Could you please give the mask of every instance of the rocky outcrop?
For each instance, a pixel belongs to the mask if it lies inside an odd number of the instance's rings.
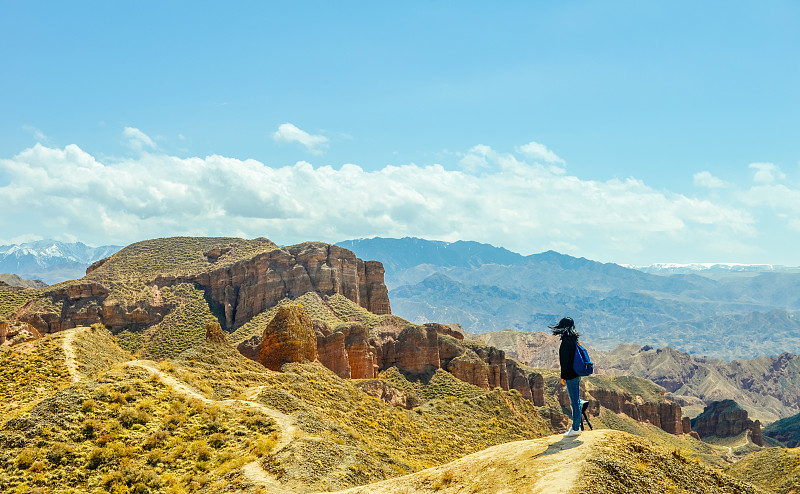
[[[616,413],[622,413],[638,421],[651,423],[665,431],[674,434],[682,434],[691,432],[691,428],[686,428],[686,423],[682,414],[682,409],[678,404],[667,401],[653,402],[647,402],[640,396],[636,396],[611,390],[593,389],[589,393],[599,405]]]
[[[283,363],[312,361],[317,359],[317,352],[316,337],[311,319],[302,307],[295,305],[280,307],[273,318],[265,329],[258,353],[258,361],[266,367],[272,370],[279,371]]]
[[[358,385],[361,390],[368,395],[373,396],[385,402],[391,406],[400,406],[406,409],[410,409],[418,405],[415,399],[394,386],[383,380],[365,381]]]
[[[491,389],[498,387],[505,390],[509,390],[509,377],[506,362],[505,352],[494,347],[488,346],[470,341],[466,341],[465,345],[476,353],[480,359],[488,364],[488,384]]]
[[[528,375],[528,381],[531,391],[532,397],[532,401],[535,406],[545,406],[545,394],[544,377],[540,374],[536,372],[530,372]]]
[[[712,436],[723,437],[737,436],[745,431],[750,431],[752,443],[760,446],[764,445],[760,422],[749,419],[747,411],[743,409],[733,400],[714,401],[707,406],[701,414],[691,421],[692,428],[697,432],[700,437]]]
[[[207,290],[213,303],[220,307],[225,315],[225,326],[227,330],[237,328],[259,313],[275,305],[284,298],[296,298],[308,292],[314,292],[324,295],[340,294],[375,314],[391,314],[387,288],[383,282],[384,271],[381,263],[374,261],[361,261],[350,251],[334,245],[315,242],[308,242],[259,254],[249,259],[186,279]],[[182,280],[161,278],[156,282],[163,283]],[[209,252],[206,256],[217,254]]]
[[[348,327],[343,328],[342,333],[344,336],[344,343],[347,353],[350,368],[351,378],[358,379],[368,379],[377,377],[378,369],[378,364],[377,353],[370,343],[368,329],[358,324],[355,324]]]
[[[390,314],[391,312],[388,295],[388,289],[384,282],[384,277],[385,271],[382,263],[375,261],[363,261],[357,258],[357,264],[359,288],[359,304],[371,312],[378,314]]]
[[[528,376],[522,369],[519,363],[512,359],[506,359],[506,367],[508,378],[508,388],[517,390],[525,398],[529,400],[534,401],[531,387]]]
[[[227,338],[220,325],[218,322],[210,322],[206,324],[206,334],[205,338],[206,342],[227,344]]]
[[[0,345],[11,346],[28,341],[41,338],[41,334],[33,327],[25,323],[17,321],[12,322],[0,322]]]
[[[89,326],[100,322],[110,329],[131,328],[144,328],[158,323],[174,306],[161,303],[157,287],[153,287],[154,296],[147,302],[143,301],[130,306],[109,296],[110,290],[104,285],[98,282],[86,281],[54,289],[48,293],[47,299],[35,299],[28,302],[13,316],[14,320],[28,324],[42,334],[52,333],[80,326]],[[43,301],[47,301],[47,305],[43,305]]]
[[[485,389],[490,389],[488,378],[489,372],[489,367],[472,349],[466,349],[462,354],[449,360],[443,367],[457,378],[472,385]]]
[[[214,248],[202,253],[209,263],[208,270],[196,275],[159,275],[148,283],[152,296],[140,297],[137,302],[131,303],[111,297],[109,284],[86,280],[49,291],[45,296],[48,303],[43,305],[39,299],[31,301],[13,315],[12,319],[27,323],[43,334],[100,322],[111,330],[142,329],[158,324],[175,306],[162,302],[159,292],[163,287],[180,283],[192,283],[204,291],[213,311],[224,315],[221,321],[224,330],[230,331],[240,326],[262,311],[271,308],[284,298],[296,298],[308,292],[315,292],[321,295],[341,295],[376,314],[391,314],[388,291],[383,281],[384,271],[380,262],[360,260],[350,251],[337,246],[316,242],[310,242],[282,248],[276,248],[230,265],[215,267],[217,260],[224,258],[229,249],[224,247]],[[86,272],[90,274],[109,260],[105,258],[89,267]]]
[[[257,335],[249,338],[242,342],[237,346],[237,350],[245,357],[258,362],[261,349],[261,343],[263,339],[263,335]]]
[[[351,378],[351,370],[348,353],[345,347],[345,342],[346,336],[342,331],[332,332],[326,323],[316,320],[313,322],[317,340],[318,359],[322,364],[342,378]]]

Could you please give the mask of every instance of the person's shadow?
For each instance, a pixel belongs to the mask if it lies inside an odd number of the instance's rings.
[[[542,453],[538,456],[544,456],[558,453],[561,451],[567,450],[578,447],[584,443],[580,440],[580,436],[575,437],[563,438],[553,443]]]

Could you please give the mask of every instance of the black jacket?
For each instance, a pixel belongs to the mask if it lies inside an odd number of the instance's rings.
[[[561,379],[570,380],[579,376],[574,370],[574,360],[578,338],[576,335],[567,333],[561,336],[561,342],[559,350],[559,358],[561,370]]]

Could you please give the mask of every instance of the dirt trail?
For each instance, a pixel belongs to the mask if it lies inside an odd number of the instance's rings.
[[[61,343],[62,343],[62,348],[65,355],[65,360],[64,364],[68,370],[72,381],[77,383],[82,377],[78,369],[74,345],[75,334],[81,329],[79,328],[71,328],[73,329],[68,329],[61,332],[63,336]]]
[[[264,387],[250,388],[246,394],[247,400],[232,399],[224,400],[213,400],[167,373],[161,370],[154,361],[144,360],[128,361],[122,365],[139,367],[148,371],[155,375],[165,384],[169,386],[176,392],[185,396],[197,399],[205,403],[212,403],[220,405],[242,405],[254,408],[271,417],[275,420],[278,426],[278,437],[273,452],[277,452],[285,447],[297,436],[301,434],[294,418],[262,404],[253,401]],[[268,494],[284,494],[290,492],[284,489],[276,478],[262,468],[258,459],[243,466],[241,470],[245,477],[251,482],[263,486]]]
[[[446,464],[409,475],[376,483],[340,491],[343,494],[418,494],[436,493],[453,494],[466,492],[504,494],[543,494],[568,493],[573,488],[588,455],[588,451],[611,431],[606,430],[586,431],[578,438],[564,438],[560,434],[534,440],[511,442],[486,449]]]

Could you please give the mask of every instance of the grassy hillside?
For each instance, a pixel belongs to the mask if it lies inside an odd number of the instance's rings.
[[[607,435],[598,444],[592,455],[588,458],[577,486],[577,492],[589,494],[599,493],[608,494],[627,494],[633,492],[706,492],[739,494],[764,492],[758,487],[724,474],[719,470],[702,465],[698,459],[690,456],[683,450],[666,448],[658,444],[631,436],[616,433]]]
[[[183,352],[179,357],[159,362],[135,360],[117,346],[111,333],[99,326],[79,328],[44,337],[23,353],[22,346],[2,350],[3,394],[3,422],[0,426],[0,492],[50,492],[70,485],[74,492],[225,492],[231,489],[257,493],[271,479],[290,493],[348,487],[417,471],[505,441],[540,437],[551,432],[532,405],[516,393],[474,389],[465,394],[465,384],[442,372],[428,383],[406,383],[417,391],[421,405],[411,410],[393,407],[362,392],[358,381],[344,380],[318,364],[287,364],[284,373],[273,372],[245,358],[227,344],[202,343]],[[402,384],[402,375],[394,375],[394,381]]]
[[[800,491],[800,448],[789,449],[779,448],[769,448],[752,453],[726,469],[726,473],[732,476],[760,486],[776,494],[792,494]]]
[[[786,446],[794,448],[800,446],[800,413],[774,422],[763,429],[763,435],[781,442]]]
[[[27,289],[20,287],[13,287],[4,283],[0,283],[0,322],[6,321],[10,315],[25,304],[29,300],[37,296],[43,289]]]
[[[86,276],[86,280],[97,281],[110,285],[112,297],[130,304],[140,300],[147,300],[153,293],[144,285],[158,276],[171,277],[195,275],[213,268],[225,267],[258,254],[278,248],[276,244],[265,238],[247,240],[239,238],[217,237],[170,237],[143,241],[129,245],[113,255],[104,263]],[[214,261],[203,254],[213,249],[220,249],[226,252]]]
[[[37,402],[50,396],[59,389],[71,383],[69,373],[65,365],[65,355],[61,345],[64,334],[36,340],[14,347],[0,346],[0,414],[1,420],[7,420],[18,416],[25,412]]]

